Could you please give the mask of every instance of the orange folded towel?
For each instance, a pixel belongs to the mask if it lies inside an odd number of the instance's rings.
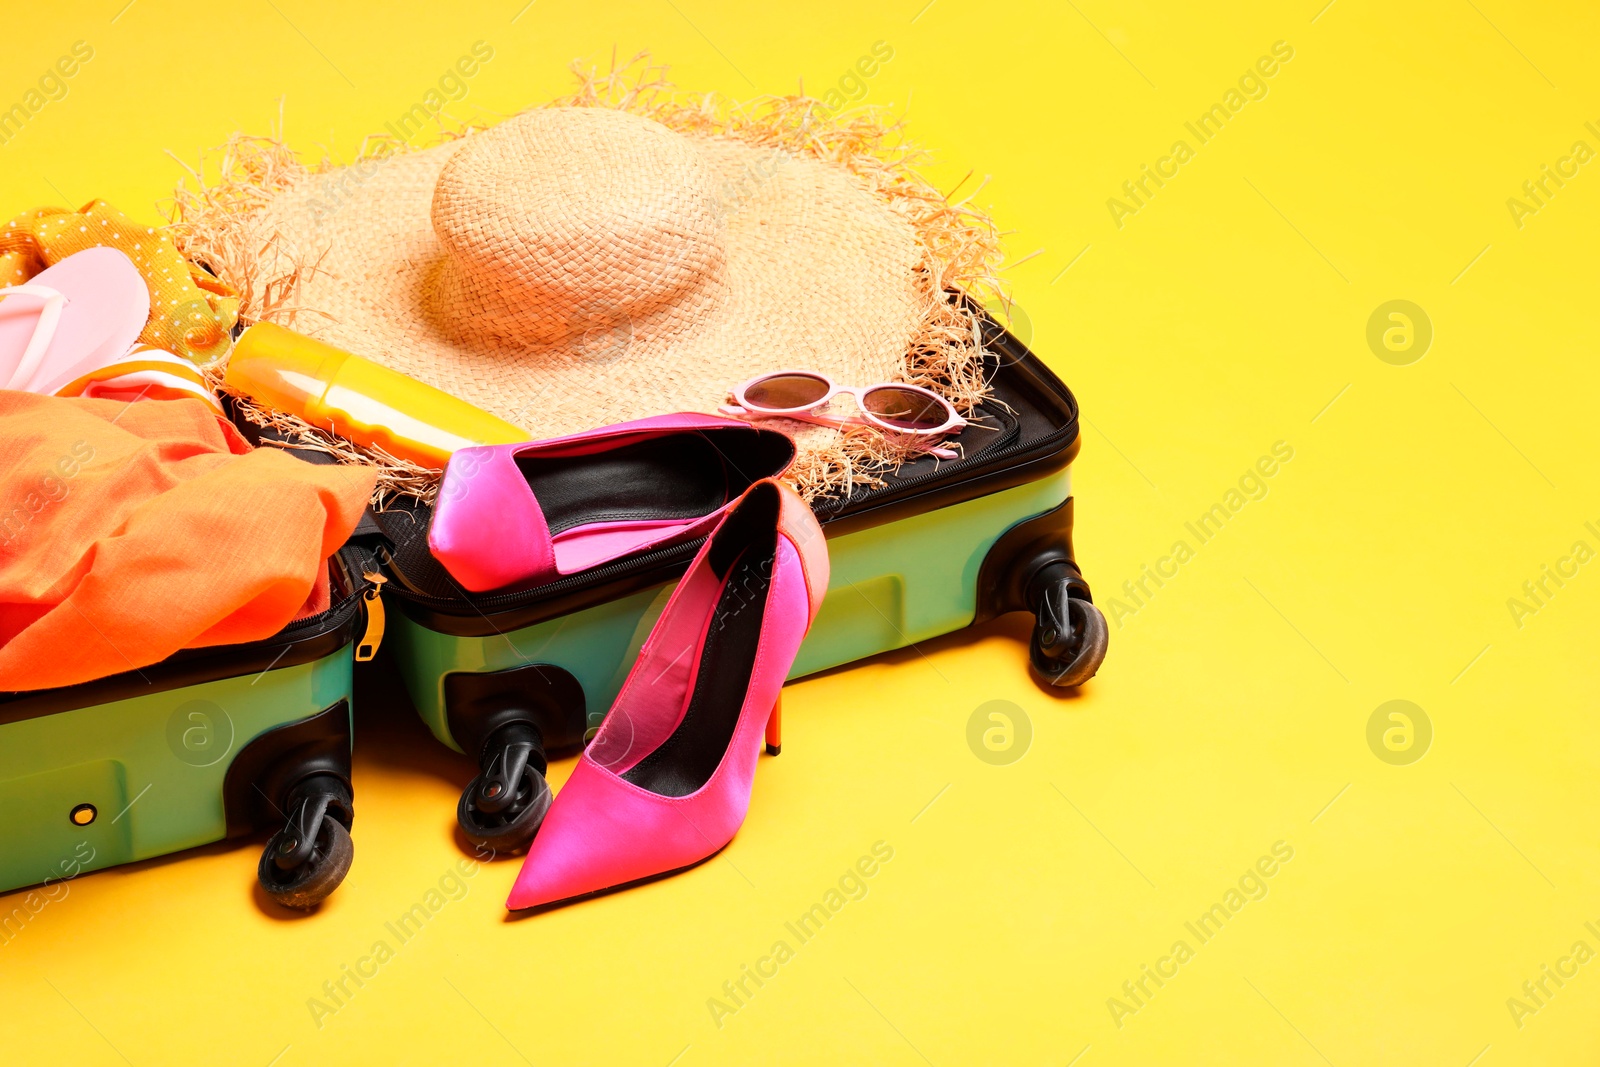
[[[199,399],[120,401],[54,397],[0,390],[0,690],[27,690],[72,684],[156,663],[182,648],[263,640],[287,624],[306,603],[325,561],[352,532],[375,484],[375,472],[363,467],[310,465],[272,448],[254,449]]]

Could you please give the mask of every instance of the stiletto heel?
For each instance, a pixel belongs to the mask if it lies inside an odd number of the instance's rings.
[[[792,491],[769,479],[756,482],[729,508],[674,591],[600,729],[554,801],[506,902],[514,910],[567,902],[691,867],[730,843],[748,811],[763,734],[773,755],[781,748],[781,688],[828,586],[828,566],[824,536],[812,512]]]
[[[781,728],[782,696],[781,690],[778,699],[774,705],[766,727],[765,738],[766,751],[769,756],[778,756],[781,751]]]

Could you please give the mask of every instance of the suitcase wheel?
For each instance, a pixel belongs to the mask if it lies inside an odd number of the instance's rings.
[[[1080,685],[1095,674],[1105,658],[1109,636],[1108,625],[1101,611],[1088,599],[1081,579],[1061,565],[1045,567],[1030,585],[1036,620],[1030,644],[1030,662],[1037,676],[1051,686],[1070,687]]]
[[[352,818],[351,797],[345,784],[331,775],[319,774],[307,778],[292,789],[285,807],[289,811],[286,824],[269,839],[258,865],[258,880],[269,897],[282,906],[299,909],[313,909],[343,881],[353,860],[353,845],[347,825]]]
[[[506,723],[489,736],[480,755],[481,771],[461,794],[457,814],[463,832],[473,844],[497,854],[515,853],[529,847],[552,803],[552,793],[541,769],[546,765],[542,736],[537,726],[522,719]]]

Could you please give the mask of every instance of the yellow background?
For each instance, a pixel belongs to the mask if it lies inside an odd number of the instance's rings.
[[[6,1063],[153,1064],[505,1063],[1272,1064],[1580,1064],[1600,1058],[1600,962],[1590,962],[1519,1028],[1505,1002],[1600,923],[1594,644],[1600,566],[1589,564],[1519,629],[1506,603],[1600,521],[1594,412],[1600,163],[1591,162],[1519,229],[1505,203],[1600,122],[1599,18],[1591,5],[1467,0],[1320,3],[1004,5],[952,0],[778,6],[684,0],[368,5],[271,0],[213,3],[106,0],[47,15],[13,6],[0,47],[0,104],[12,101],[80,38],[96,55],[0,154],[0,213],[100,196],[146,218],[201,147],[284,116],[290,142],[347,159],[362,136],[405,111],[477,39],[495,47],[456,115],[504,114],[567,89],[566,62],[650,47],[686,89],[824,92],[880,39],[895,49],[865,98],[907,114],[942,188],[973,171],[1020,264],[1008,274],[1038,350],[1079,395],[1087,419],[1077,475],[1079,560],[1105,603],[1280,439],[1295,458],[1137,613],[1120,619],[1103,673],[1076,696],[1040,690],[1023,671],[1026,625],[1011,620],[791,686],[784,756],[762,762],[749,821],[725,856],[678,877],[520,922],[501,909],[517,861],[491,863],[320,1030],[306,1005],[463,855],[452,833],[455,799],[473,768],[429,739],[378,670],[364,673],[358,714],[356,864],[346,885],[312,918],[270,915],[252,894],[257,848],[225,846],[83,878],[0,951],[0,1026]],[[1280,39],[1295,53],[1226,128],[1119,230],[1105,204]],[[738,1013],[715,1025],[706,1004],[880,839],[895,858]],[[1119,1029],[1106,1005],[1278,840],[1295,849],[1268,887]],[[991,699],[1016,702],[1032,720],[1032,749],[1008,767],[981,763],[964,740],[968,716]],[[1366,742],[1368,716],[1390,699],[1413,700],[1432,720],[1432,750],[1408,767],[1380,762]],[[1366,346],[1367,317],[1392,298],[1425,308],[1436,336],[1419,363],[1391,367]]]

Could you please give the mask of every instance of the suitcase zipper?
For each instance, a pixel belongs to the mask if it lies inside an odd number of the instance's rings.
[[[348,620],[355,612],[359,603],[373,592],[373,586],[362,587],[358,581],[351,583],[359,586],[350,595],[333,604],[322,612],[295,620],[273,637],[265,639],[265,643],[274,644],[285,638],[292,640],[302,631],[325,629],[328,622],[334,620],[341,624]],[[341,564],[349,575],[360,574],[370,582],[374,580],[373,575],[365,572],[375,569],[365,563],[365,557],[358,556],[362,561],[361,567],[353,566],[348,558],[341,559]],[[342,557],[351,551],[348,546],[337,554]],[[381,637],[383,626],[381,620],[378,625],[378,633]],[[388,580],[379,575],[375,580],[380,583]]]
[[[530,603],[577,588],[603,581],[615,575],[649,570],[651,566],[681,557],[686,563],[697,552],[704,539],[700,539],[670,546],[582,572],[532,589],[477,597],[464,596],[455,598],[438,597],[409,588],[397,588],[396,594],[415,603],[437,605],[471,605],[478,608],[493,609],[516,606],[520,603]],[[384,551],[384,564],[398,574],[398,570],[388,552]]]
[[[485,612],[531,604],[579,588],[601,583],[614,576],[646,572],[658,564],[664,564],[680,557],[687,563],[704,543],[702,539],[670,546],[592,569],[532,589],[474,597],[465,595],[455,598],[438,597],[401,585],[394,592],[406,600],[426,606],[459,606],[465,604]],[[1076,422],[1025,446],[1020,440],[980,454],[986,462],[1004,458],[1012,453],[1039,447],[1057,437],[1076,434]],[[895,486],[914,486],[937,477],[948,477],[950,466],[968,461],[964,458],[905,479]],[[390,558],[384,558],[384,565],[398,576],[399,570]],[[817,516],[826,529],[827,519],[835,516],[824,513]]]
[[[386,622],[385,612],[381,596],[381,590],[387,579],[375,570],[368,570],[363,576],[369,584],[362,594],[367,614],[365,631],[356,646],[354,656],[356,662],[367,662],[375,658],[384,636]]]

